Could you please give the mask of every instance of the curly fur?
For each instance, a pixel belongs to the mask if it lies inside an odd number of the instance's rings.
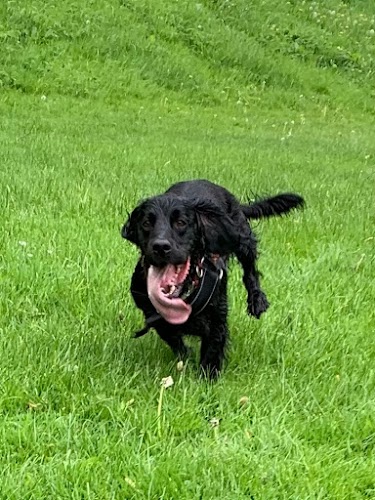
[[[260,287],[259,273],[256,266],[257,256],[257,241],[247,220],[285,214],[295,208],[302,207],[304,203],[303,197],[292,193],[283,193],[273,197],[260,199],[250,204],[242,204],[228,191],[222,187],[205,180],[195,180],[174,184],[165,193],[143,201],[135,208],[122,229],[122,236],[139,247],[141,255],[132,277],[131,290],[135,303],[144,313],[146,317],[156,312],[147,295],[147,271],[150,265],[160,267],[170,264],[178,265],[190,258],[194,263],[203,256],[218,254],[226,263],[231,255],[235,255],[243,268],[243,282],[247,292],[247,313],[257,318],[266,311],[269,305],[266,296]],[[228,338],[227,315],[227,272],[225,271],[222,279],[206,308],[199,314],[191,316],[183,325],[173,325],[162,319],[158,320],[154,326],[158,334],[171,348],[178,357],[184,358],[188,352],[183,340],[184,335],[194,335],[201,338],[200,367],[209,378],[216,378],[221,370]]]

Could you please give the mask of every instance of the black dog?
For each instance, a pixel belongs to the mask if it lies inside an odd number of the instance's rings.
[[[152,325],[160,336],[171,348],[179,358],[187,356],[187,348],[183,341],[183,335],[193,335],[201,337],[201,353],[200,364],[204,374],[214,379],[220,372],[228,338],[227,317],[227,264],[230,255],[235,254],[243,268],[243,281],[248,294],[247,303],[248,313],[258,318],[268,307],[268,301],[260,286],[256,262],[257,257],[256,240],[247,220],[284,214],[304,204],[303,198],[296,194],[286,193],[256,201],[251,204],[240,204],[233,195],[224,188],[205,180],[176,183],[163,194],[146,200],[136,207],[122,229],[122,236],[140,248],[141,257],[132,276],[131,291],[136,305],[145,313],[146,327],[135,336],[145,334]]]

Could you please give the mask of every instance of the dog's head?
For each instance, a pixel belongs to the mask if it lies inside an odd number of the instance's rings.
[[[208,200],[183,198],[170,194],[164,194],[146,200],[134,209],[122,229],[122,236],[139,247],[143,256],[147,272],[147,283],[149,298],[157,310],[171,323],[181,323],[185,322],[190,313],[190,307],[182,299],[190,290],[194,270],[202,257],[213,254],[223,256],[231,254],[238,244],[239,236],[238,231],[233,222],[221,207]]]
[[[227,255],[233,252],[238,243],[239,235],[232,221],[222,208],[208,200],[180,198],[176,196],[166,194],[147,199],[135,208],[124,225],[121,233],[123,237],[138,246],[147,264],[162,268],[168,264],[179,265],[184,264],[188,258],[200,254],[201,258],[204,254],[213,253],[223,255]]]

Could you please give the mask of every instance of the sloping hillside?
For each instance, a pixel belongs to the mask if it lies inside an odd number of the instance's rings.
[[[371,1],[356,2],[332,0],[328,2],[257,0],[204,0],[200,1],[174,0],[166,2],[159,0],[68,0],[63,2],[14,0],[2,3],[0,33],[2,48],[0,55],[0,86],[30,93],[54,93],[110,99],[133,97],[146,98],[165,97],[206,104],[243,101],[273,97],[277,103],[277,92],[283,91],[282,99],[290,105],[298,106],[301,95],[348,106],[350,101],[366,110],[374,106],[375,36],[375,15]]]

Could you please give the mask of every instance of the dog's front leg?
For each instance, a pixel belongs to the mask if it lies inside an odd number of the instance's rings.
[[[256,265],[257,256],[256,247],[256,241],[251,234],[249,228],[249,233],[247,239],[247,244],[243,244],[236,252],[236,255],[243,269],[243,281],[248,295],[247,302],[247,306],[248,314],[258,318],[266,311],[269,305],[266,295],[261,289],[260,284],[260,277]]]
[[[248,295],[247,304],[247,308],[248,314],[253,316],[259,319],[262,313],[264,313],[269,308],[269,303],[265,294],[260,288],[259,277],[259,272],[257,271],[254,263],[250,262],[251,263],[243,263],[244,274],[243,277],[243,282],[247,291]]]

